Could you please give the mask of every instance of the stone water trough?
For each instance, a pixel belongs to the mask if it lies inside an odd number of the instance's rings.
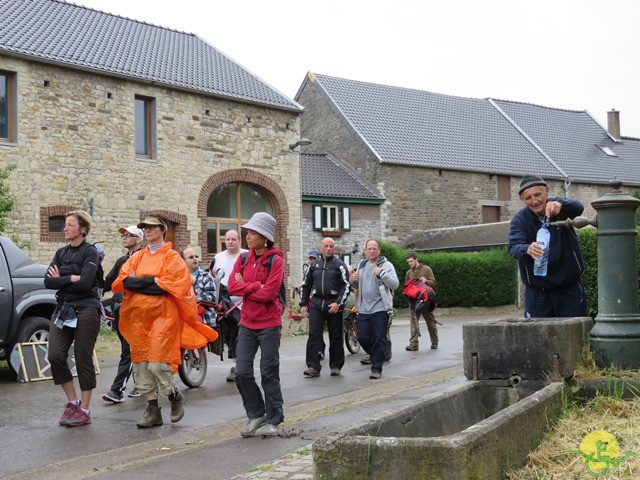
[[[563,379],[569,377],[576,365],[592,324],[591,318],[506,319],[466,324],[463,329],[465,374],[469,381],[425,397],[414,405],[395,411],[389,411],[367,420],[332,432],[315,440],[312,447],[315,479],[447,479],[482,480],[503,478],[506,471],[524,464],[529,453],[534,450],[562,411]]]

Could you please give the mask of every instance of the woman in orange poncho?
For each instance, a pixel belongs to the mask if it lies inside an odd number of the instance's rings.
[[[198,321],[196,301],[192,291],[192,278],[179,253],[172,249],[172,244],[164,242],[168,223],[159,216],[149,216],[137,226],[143,230],[149,246],[135,254],[122,266],[119,276],[112,285],[112,292],[126,292],[120,312],[120,330],[130,345],[135,381],[139,391],[147,397],[148,405],[143,418],[136,423],[140,429],[162,425],[163,421],[158,401],[158,395],[167,395],[171,403],[171,422],[179,422],[184,415],[184,396],[175,386],[174,374],[181,361],[180,350],[183,327],[189,331],[190,349],[216,339],[216,332]]]

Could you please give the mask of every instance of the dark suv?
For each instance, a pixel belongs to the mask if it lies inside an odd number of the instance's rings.
[[[0,236],[0,361],[8,358],[14,345],[19,342],[46,341],[48,337],[51,317],[56,305],[55,290],[45,289],[44,284],[44,277],[47,269],[46,265],[38,264],[25,255],[11,240],[6,237]]]

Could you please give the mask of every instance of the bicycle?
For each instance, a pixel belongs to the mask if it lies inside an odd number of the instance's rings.
[[[357,312],[354,306],[350,308],[345,308],[343,315],[343,323],[345,339],[345,343],[348,351],[352,354],[356,354],[359,353],[361,347],[357,339],[357,332],[356,321]]]

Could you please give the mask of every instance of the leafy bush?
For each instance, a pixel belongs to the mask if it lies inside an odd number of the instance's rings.
[[[437,303],[441,307],[464,306],[492,306],[514,304],[517,296],[517,263],[507,254],[506,247],[474,253],[440,252],[417,254],[419,261],[431,267],[436,278]],[[393,263],[400,280],[400,286],[396,291],[394,303],[396,307],[406,306],[406,301],[402,293],[402,287],[408,266],[406,259],[407,250],[400,249],[389,243],[381,242],[381,254]]]

